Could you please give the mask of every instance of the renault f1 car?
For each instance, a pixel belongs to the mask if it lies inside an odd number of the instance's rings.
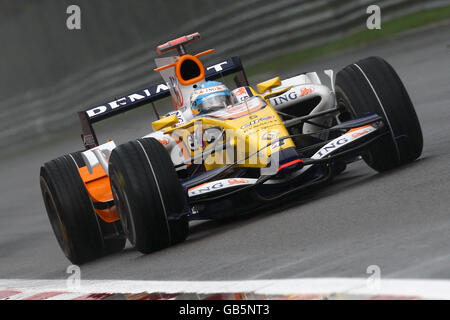
[[[207,67],[198,59],[214,50],[193,54],[186,53],[186,45],[201,38],[196,33],[167,42],[156,49],[161,55],[175,49],[177,55],[155,59],[157,69],[164,81],[114,100],[78,113],[81,122],[84,150],[65,155],[44,164],[40,172],[40,183],[45,206],[56,237],[67,258],[74,263],[80,264],[123,249],[126,239],[140,252],[149,253],[185,240],[189,231],[188,221],[199,219],[212,219],[248,211],[287,198],[300,196],[304,190],[326,183],[345,169],[346,164],[362,159],[375,170],[381,172],[412,162],[422,154],[423,141],[420,124],[412,103],[400,78],[389,63],[378,57],[363,59],[339,71],[336,76],[332,70],[324,70],[328,85],[323,84],[317,72],[304,73],[282,80],[277,77],[250,87],[240,57],[233,57]],[[176,110],[152,122],[153,131],[141,138],[119,145],[111,141],[100,144],[93,128],[93,123],[170,96]],[[229,76],[233,76],[236,87],[232,91],[233,102],[207,114],[194,115],[190,106],[190,98],[193,91],[207,81]]]

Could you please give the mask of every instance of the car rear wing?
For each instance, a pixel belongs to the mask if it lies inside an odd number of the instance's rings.
[[[169,88],[166,83],[162,82],[146,88],[98,106],[90,108],[86,110],[78,112],[82,128],[82,139],[86,149],[90,149],[99,145],[92,124],[145,105],[170,96]],[[236,74],[234,79],[238,87],[244,86],[248,86],[248,81],[243,67],[240,58],[236,56],[227,59],[219,63],[209,66],[205,68],[205,80],[214,80],[232,74]]]

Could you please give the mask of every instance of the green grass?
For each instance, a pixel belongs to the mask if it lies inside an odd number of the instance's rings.
[[[450,18],[450,6],[446,7],[419,12],[381,24],[381,30],[366,30],[353,34],[332,42],[320,45],[272,58],[265,61],[246,68],[247,74],[252,76],[263,73],[283,70],[295,65],[311,61],[347,49],[360,45],[380,40],[407,30],[411,29]]]

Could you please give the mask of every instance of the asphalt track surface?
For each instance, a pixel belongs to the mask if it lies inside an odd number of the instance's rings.
[[[382,42],[354,49],[287,72],[284,76],[293,75],[301,71],[320,70],[332,67],[336,70],[367,56],[378,55],[385,58],[395,67],[406,86],[416,107],[424,135],[424,151],[422,157],[414,163],[384,174],[378,174],[362,162],[353,164],[329,186],[311,194],[301,195],[295,200],[278,208],[223,222],[192,223],[190,237],[183,243],[151,255],[143,255],[129,248],[120,253],[83,265],[81,270],[83,279],[206,280],[281,279],[312,277],[366,277],[367,266],[374,265],[380,266],[382,277],[395,278],[450,279],[450,36],[450,20],[439,25],[405,33]],[[64,279],[70,262],[64,257],[54,237],[42,202],[38,180],[40,165],[50,159],[80,148],[79,136],[76,131],[72,136],[4,161],[0,163],[0,279]],[[126,132],[124,124],[119,131]]]

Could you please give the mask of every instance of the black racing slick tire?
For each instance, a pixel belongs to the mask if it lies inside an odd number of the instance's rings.
[[[358,116],[369,113],[375,113],[383,117],[388,130],[388,134],[380,138],[370,146],[369,150],[362,156],[369,166],[378,171],[382,172],[413,161],[421,155],[423,147],[423,138],[420,124],[412,102],[401,80],[391,65],[380,57],[371,57],[359,61],[339,71],[336,77],[336,94],[337,104],[353,116]]]
[[[100,219],[95,212],[92,203],[79,174],[78,168],[84,166],[80,151],[71,154],[65,155],[44,164],[40,172],[40,183],[43,199],[52,228],[59,244],[66,257],[74,264],[80,264],[97,259],[104,255],[120,251],[125,247],[126,238],[120,237],[121,229],[120,223],[107,223]]]
[[[112,191],[118,212],[121,219],[124,231],[132,245],[139,251],[146,254],[165,248],[173,244],[184,241],[188,234],[188,221],[185,215],[177,219],[169,219],[169,216],[182,213],[186,207],[186,200],[185,195],[168,152],[155,138],[145,138],[120,145],[113,150],[109,162],[109,171]]]

